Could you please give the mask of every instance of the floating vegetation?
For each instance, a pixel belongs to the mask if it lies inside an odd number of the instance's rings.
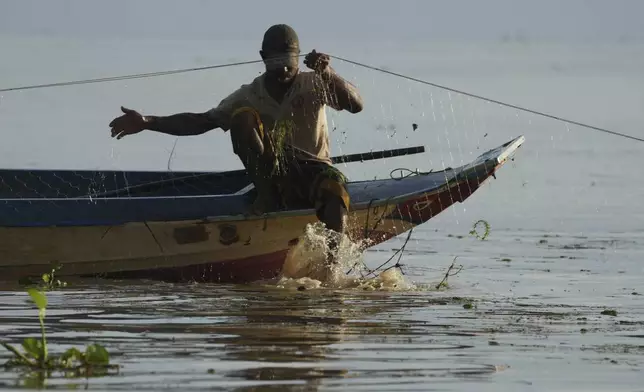
[[[617,310],[607,309],[601,312],[602,315],[606,315],[616,317],[617,315]]]
[[[38,316],[40,324],[41,335],[40,339],[31,337],[23,339],[22,350],[6,342],[0,342],[0,345],[13,354],[13,358],[9,359],[4,365],[5,369],[15,369],[26,370],[32,373],[36,373],[40,386],[47,377],[51,377],[53,372],[60,372],[66,378],[100,376],[108,375],[111,369],[118,372],[119,366],[110,364],[109,352],[102,346],[98,344],[90,344],[82,351],[74,347],[67,350],[59,356],[51,355],[48,348],[44,322],[48,300],[44,292],[34,288],[30,288],[26,291],[38,309]],[[58,282],[50,275],[46,281],[43,274],[43,280],[47,282]]]
[[[483,241],[484,240],[489,236],[490,232],[490,225],[487,221],[483,220],[477,220],[479,221],[475,222],[469,234]],[[479,226],[483,225],[483,234],[479,234]]]
[[[34,287],[39,289],[43,291],[50,291],[62,288],[67,287],[68,283],[56,278],[56,273],[64,267],[61,265],[56,263],[52,265],[50,272],[42,274],[39,281],[35,281],[30,277],[26,277],[19,280],[19,284],[28,287]]]
[[[67,287],[67,282],[62,282],[58,279],[56,279],[55,275],[57,271],[59,271],[62,267],[62,265],[56,265],[51,269],[50,273],[46,273],[42,275],[43,288],[47,290],[51,290],[63,287]]]
[[[471,230],[469,234],[483,241],[489,236],[490,232],[490,224],[485,220],[481,219],[474,223]],[[463,265],[456,266],[455,262],[458,256],[457,255],[449,267],[443,278],[440,283],[436,285],[436,289],[438,290],[449,287],[448,282],[448,278],[451,276],[455,276],[463,270]],[[455,237],[459,239],[465,238],[461,235],[455,236],[451,234],[447,236],[451,238]],[[479,232],[481,226],[483,226],[483,233]],[[512,261],[509,259],[502,259],[502,261]],[[469,304],[471,309],[472,304]],[[464,306],[465,309],[470,309]]]

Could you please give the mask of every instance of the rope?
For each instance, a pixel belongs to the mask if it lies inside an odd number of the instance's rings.
[[[256,60],[222,64],[207,66],[152,72],[100,78],[80,80],[34,85],[5,88],[0,89],[0,92],[6,92],[26,90],[43,88],[58,87],[96,83],[108,82],[162,76],[215,69],[222,68],[244,65],[259,63],[264,61],[260,59],[261,60]],[[297,56],[302,58],[303,55]]]
[[[512,104],[489,98],[483,96],[452,88],[384,69],[341,57],[331,55],[331,57],[341,61],[368,69],[398,77],[426,85],[468,96],[477,99],[497,104],[503,106],[530,113],[586,128],[638,141],[644,142],[644,138],[637,137],[584,123],[568,119],[558,116]],[[44,84],[20,86],[0,89],[0,93],[43,88],[58,87],[85,84],[107,82],[162,76],[215,69],[229,67],[259,63],[264,60],[256,60],[215,65],[180,69],[147,73],[143,73],[101,78],[70,81]],[[301,57],[306,55],[298,55]]]
[[[395,168],[397,169],[393,169],[390,173],[390,178],[394,180],[399,181],[407,178],[412,176],[423,175],[427,175],[433,172],[433,169],[429,171],[425,172],[415,169],[414,170],[406,168]],[[400,171],[400,176],[396,177],[393,173]],[[403,174],[406,172],[408,174]]]

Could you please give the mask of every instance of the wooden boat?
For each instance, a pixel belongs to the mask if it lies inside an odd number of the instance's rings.
[[[33,170],[0,170],[0,279],[11,280],[40,275],[51,270],[52,263],[62,264],[61,275],[96,275],[170,280],[174,281],[243,282],[271,278],[279,274],[287,254],[304,232],[306,225],[317,221],[313,210],[308,208],[273,212],[260,216],[248,216],[243,213],[255,195],[244,170],[218,173]],[[483,154],[469,164],[459,167],[401,178],[351,182],[350,237],[355,240],[370,239],[372,247],[425,222],[456,202],[462,202],[480,187],[525,141],[521,136]]]

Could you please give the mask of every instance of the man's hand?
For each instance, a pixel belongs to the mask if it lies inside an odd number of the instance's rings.
[[[120,139],[127,135],[130,135],[138,133],[146,129],[146,122],[144,117],[136,111],[121,106],[121,110],[125,114],[111,121],[109,125],[111,128],[111,136]]]
[[[306,55],[304,60],[304,64],[309,68],[313,70],[318,73],[322,73],[327,72],[329,67],[330,61],[330,56],[326,54],[318,52],[314,50]]]
[[[346,110],[352,113],[357,113],[363,110],[363,106],[362,99],[355,86],[345,80],[335,73],[335,72],[330,66],[330,56],[326,54],[317,52],[314,50],[306,55],[304,62],[307,67],[315,71],[316,74],[320,75],[327,88],[323,89],[324,101],[331,104],[335,108],[339,110]]]

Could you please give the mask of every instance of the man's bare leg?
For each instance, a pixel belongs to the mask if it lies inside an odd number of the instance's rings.
[[[234,116],[231,126],[231,137],[234,153],[239,156],[253,183],[257,192],[257,198],[253,205],[253,212],[260,214],[278,207],[278,203],[273,182],[271,178],[271,165],[264,156],[265,149],[258,130],[258,125],[256,117],[251,112],[243,112]]]
[[[324,206],[318,214],[318,218],[326,225],[327,229],[331,230],[332,234],[328,241],[329,247],[329,252],[327,255],[327,262],[330,264],[336,264],[338,255],[337,255],[341,241],[346,229],[347,223],[347,211],[341,198],[327,191],[323,191],[325,201]]]

